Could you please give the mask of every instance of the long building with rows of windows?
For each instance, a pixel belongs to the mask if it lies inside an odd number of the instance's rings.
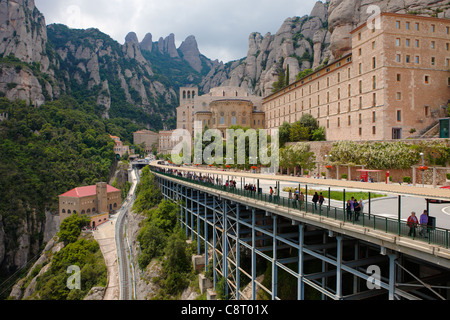
[[[318,120],[319,125],[326,128],[327,140],[331,141],[348,140],[380,140],[403,139],[422,134],[438,123],[439,118],[445,116],[450,97],[450,19],[443,19],[402,14],[383,13],[372,22],[365,23],[352,31],[352,51],[327,66],[317,70],[308,76],[263,99],[263,106],[267,129],[271,130],[279,128],[284,122],[295,123],[306,113],[312,114]]]

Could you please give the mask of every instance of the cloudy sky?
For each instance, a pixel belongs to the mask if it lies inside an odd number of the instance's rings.
[[[39,0],[35,0],[37,8],[44,14],[47,24],[56,23],[62,23],[72,28],[88,29],[92,27],[97,28],[122,44],[126,36],[131,30],[137,33],[140,42],[144,37],[146,33],[152,33],[154,43],[161,37],[165,38],[171,33],[175,34],[177,48],[185,38],[192,34],[196,37],[201,53],[213,60],[217,59],[224,62],[239,59],[247,55],[249,35],[253,32],[259,32],[264,36],[267,32],[276,33],[286,18],[309,14],[317,0],[167,0]]]

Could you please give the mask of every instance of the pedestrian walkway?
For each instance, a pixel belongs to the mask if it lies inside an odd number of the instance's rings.
[[[107,269],[108,277],[108,281],[104,298],[103,300],[119,300],[120,291],[119,282],[119,271],[117,257],[117,252],[115,238],[115,227],[116,219],[112,218],[111,220],[97,227],[97,229],[93,233],[94,237],[99,244],[101,250],[104,257]]]

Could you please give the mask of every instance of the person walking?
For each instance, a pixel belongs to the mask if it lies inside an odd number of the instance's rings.
[[[360,215],[361,209],[360,205],[356,199],[354,199],[354,205],[355,217],[355,221],[359,221],[359,217]]]
[[[347,200],[346,208],[347,216],[347,220],[352,220],[352,209],[351,200]]]
[[[429,220],[428,218],[428,214],[427,210],[424,210],[422,216],[421,214],[419,223],[421,227],[419,234],[420,235],[426,238],[428,238],[428,224]]]
[[[407,225],[410,229],[408,235],[409,236],[415,237],[416,235],[416,228],[418,224],[418,220],[415,212],[412,212],[410,216],[407,221]]]
[[[312,200],[314,204],[315,210],[317,210],[317,204],[319,200],[319,196],[317,192],[315,192],[315,193]]]
[[[274,191],[272,187],[270,187],[270,192],[269,199],[271,203],[272,201]]]
[[[300,209],[301,209],[303,204],[305,200],[305,196],[304,196],[303,192],[301,192],[299,198],[300,205]]]
[[[320,193],[319,198],[319,205],[322,206],[325,200],[325,199],[322,193]]]

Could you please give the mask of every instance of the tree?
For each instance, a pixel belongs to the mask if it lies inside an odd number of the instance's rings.
[[[279,129],[279,135],[280,147],[283,148],[287,142],[290,142],[291,126],[292,125],[285,121]]]
[[[66,245],[76,242],[81,232],[82,228],[90,224],[90,219],[86,216],[79,216],[78,214],[74,214],[67,218],[61,223],[60,230],[58,234],[61,241]]]
[[[292,142],[305,141],[309,141],[310,133],[309,129],[303,126],[300,122],[297,122],[292,125],[290,132],[290,141]]]

